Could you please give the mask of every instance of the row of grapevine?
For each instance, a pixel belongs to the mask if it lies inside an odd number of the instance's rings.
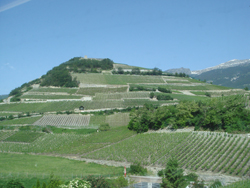
[[[47,125],[60,126],[88,126],[89,124],[90,119],[90,115],[47,115],[45,116],[44,116],[33,124],[34,125],[46,126]]]
[[[235,175],[245,175],[250,173],[249,169],[250,161],[250,139],[237,136],[229,136],[217,134],[213,134],[211,135],[205,133],[203,137],[202,134],[194,134],[193,136],[189,137],[190,141],[183,143],[183,146],[179,146],[179,148],[174,150],[172,154],[179,160],[181,167],[194,170],[211,170],[215,172],[229,173]],[[165,165],[168,158],[172,156],[171,155],[165,156],[160,160],[156,162],[159,165]]]
[[[92,153],[87,154],[85,157],[89,158],[100,159],[120,161],[127,162],[140,162],[145,165],[151,164],[158,160],[159,158],[169,152],[177,145],[187,138],[191,133],[176,133],[172,134],[158,133],[154,133],[150,134],[141,134],[111,146]]]
[[[117,99],[115,100],[120,99],[127,99],[132,98],[130,99],[141,98],[149,98],[149,92],[127,92],[125,93],[115,93],[111,94],[110,92],[110,94],[96,93],[95,97],[92,99],[97,100],[110,100]]]

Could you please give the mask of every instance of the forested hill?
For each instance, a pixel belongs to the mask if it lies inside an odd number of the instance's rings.
[[[31,89],[31,85],[36,84],[40,84],[40,86],[47,86],[68,87],[78,87],[79,83],[74,79],[72,78],[71,73],[87,73],[85,72],[97,73],[101,72],[103,70],[112,70],[114,62],[108,58],[104,59],[91,59],[79,57],[75,57],[55,67],[40,78],[27,83],[25,83],[21,86],[12,90],[9,95],[9,96],[13,96],[17,97],[21,96],[22,93],[27,91]]]
[[[77,81],[72,79],[72,77],[70,73],[83,73],[88,72],[97,73],[102,71],[103,70],[109,70],[113,69],[113,61],[109,59],[104,59],[100,60],[96,59],[86,59],[79,57],[74,57],[68,61],[59,65],[59,66],[55,67],[51,70],[47,72],[47,74],[42,76],[41,79],[41,86],[58,86],[63,87],[61,86],[70,87],[78,87],[78,85]]]

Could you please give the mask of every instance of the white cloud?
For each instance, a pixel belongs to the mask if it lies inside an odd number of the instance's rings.
[[[25,3],[29,1],[32,1],[30,0],[17,0],[13,2],[0,7],[0,12],[3,12],[4,11],[15,7]]]
[[[0,68],[1,69],[7,69],[5,68],[13,70],[15,69],[14,66],[13,67],[10,63],[7,63],[3,64]]]

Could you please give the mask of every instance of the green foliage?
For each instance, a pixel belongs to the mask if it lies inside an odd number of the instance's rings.
[[[158,100],[173,100],[173,98],[169,95],[158,94],[156,95],[157,99]]]
[[[78,87],[78,84],[75,78],[73,81],[71,74],[70,76],[69,70],[65,69],[63,69],[60,67],[56,67],[49,71],[48,71],[46,75],[42,77],[42,81],[40,85],[43,86],[56,86],[63,87],[61,86],[70,87]]]
[[[108,123],[104,123],[100,125],[99,130],[102,131],[106,131],[110,130],[110,125]]]
[[[74,179],[70,181],[64,185],[59,186],[62,188],[91,188],[91,183],[87,181],[80,179]]]
[[[178,163],[178,161],[176,159],[170,158],[168,162],[167,163],[166,167],[164,171],[165,179],[161,185],[161,187],[167,188],[168,187],[178,188],[182,188],[186,187],[186,180],[183,174],[183,170],[179,168]]]
[[[205,92],[205,94],[207,97],[211,97],[211,94],[209,92]]]
[[[145,176],[147,173],[147,169],[141,166],[142,165],[138,162],[135,163],[130,165],[130,169],[129,173],[137,175]]]
[[[211,184],[210,188],[216,188],[222,186],[221,182],[217,179],[216,179],[212,185]]]
[[[211,100],[203,101],[184,101],[175,106],[165,106],[157,108],[158,109],[144,107],[130,113],[131,119],[128,127],[130,130],[134,130],[139,133],[148,131],[149,128],[155,130],[169,126],[175,129],[178,128],[182,128],[188,126],[195,126],[195,130],[203,129],[216,130],[224,130],[231,133],[244,132],[249,132],[249,128],[250,120],[249,111],[245,107],[245,97],[240,95],[231,96],[220,98],[212,98]]]
[[[11,180],[7,183],[6,188],[24,188],[23,184],[18,180],[14,179],[12,180]]]
[[[250,89],[247,87],[245,87],[244,90],[248,91]]]
[[[111,184],[112,188],[116,188],[127,187],[128,185],[128,180],[123,177],[125,176],[119,176],[119,177],[112,181]]]
[[[158,89],[160,92],[167,93],[171,93],[173,92],[169,89],[167,89],[163,87],[158,87]]]
[[[101,177],[88,176],[86,179],[87,181],[91,183],[91,187],[102,188],[110,188],[110,186],[106,179],[105,178],[101,176]]]

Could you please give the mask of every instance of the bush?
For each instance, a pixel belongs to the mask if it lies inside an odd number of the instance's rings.
[[[108,182],[104,179],[105,178],[101,176],[101,177],[88,176],[86,179],[87,181],[91,183],[91,187],[102,188],[110,188],[110,186]]]
[[[6,188],[24,188],[24,185],[23,187],[22,182],[21,184],[19,180],[13,180],[15,179],[11,180],[7,183]]]
[[[158,94],[157,96],[157,100],[173,100],[173,98],[169,95]]]
[[[135,163],[131,165],[130,166],[130,171],[128,171],[132,174],[138,175],[142,175],[143,176],[147,174],[147,169],[142,167],[140,163]]]
[[[110,125],[107,123],[103,123],[105,124],[101,124],[99,128],[100,131],[106,131],[110,130]]]
[[[127,187],[128,185],[128,180],[126,179],[122,176],[119,177],[112,182],[112,187],[116,188]]]
[[[161,92],[167,93],[171,93],[173,92],[169,89],[164,88],[162,87],[158,87],[158,90]]]
[[[207,92],[204,94],[208,97],[211,97],[211,94]]]

